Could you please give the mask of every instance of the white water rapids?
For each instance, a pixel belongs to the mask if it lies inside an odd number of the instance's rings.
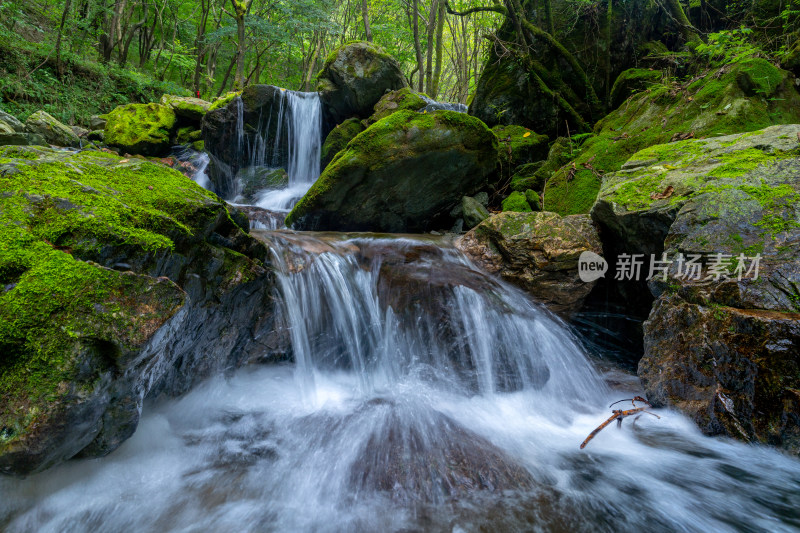
[[[7,531],[342,531],[794,531],[800,528],[800,462],[771,449],[702,436],[692,423],[673,411],[659,410],[660,420],[647,416],[604,430],[582,451],[578,445],[609,413],[608,404],[637,392],[609,386],[565,325],[513,288],[479,273],[450,245],[422,240],[290,234],[280,232],[264,236],[272,244],[279,276],[280,314],[291,336],[295,363],[240,369],[230,377],[211,379],[181,398],[151,401],[134,436],[105,459],[72,461],[25,480],[0,479],[0,529]]]

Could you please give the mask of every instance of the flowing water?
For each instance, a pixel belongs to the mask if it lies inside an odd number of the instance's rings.
[[[602,432],[582,451],[578,447],[588,433],[609,415],[608,403],[638,392],[608,386],[611,376],[600,374],[568,327],[517,290],[478,272],[446,241],[416,238],[262,232],[259,236],[271,245],[278,276],[279,318],[291,338],[294,364],[242,368],[230,376],[209,380],[181,398],[151,401],[134,436],[106,459],[73,461],[25,480],[0,479],[0,530],[21,531],[790,531],[800,529],[800,463],[774,450],[701,436],[693,424],[675,412],[659,410],[660,419],[648,416]]]

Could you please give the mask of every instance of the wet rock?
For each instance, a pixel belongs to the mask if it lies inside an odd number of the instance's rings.
[[[105,130],[105,142],[109,145],[117,148],[127,153],[147,156],[160,157],[168,154],[172,145],[171,141],[177,125],[177,121],[174,111],[169,107],[153,103],[149,104],[131,104],[118,107],[108,114]]]
[[[578,215],[564,217],[548,212],[526,213],[504,212],[493,215],[461,238],[457,243],[458,248],[468,255],[478,266],[524,289],[555,312],[563,316],[569,316],[578,310],[595,283],[582,282],[578,275],[578,260],[582,252],[602,253],[600,239],[588,216]]]
[[[374,107],[386,91],[401,89],[408,86],[398,62],[379,47],[371,43],[357,42],[344,45],[336,50],[329,56],[320,73],[317,89],[320,93],[326,115],[331,124],[338,124],[353,116],[365,118],[371,115]]]
[[[269,252],[234,223],[224,203],[176,171],[138,159],[121,159],[105,152],[85,151],[77,153],[32,147],[0,149],[0,157],[13,160],[14,172],[6,175],[0,196],[0,219],[6,251],[0,258],[0,326],[0,473],[25,475],[42,470],[78,454],[92,458],[110,453],[135,431],[146,395],[181,394],[202,378],[239,365],[262,350],[272,328],[272,275],[265,267]]]
[[[283,126],[283,113],[285,105],[285,90],[269,85],[254,85],[246,88],[240,95],[232,93],[232,98],[221,101],[222,106],[215,103],[203,119],[202,132],[205,150],[211,155],[212,163],[208,168],[209,177],[214,185],[215,190],[221,197],[231,199],[235,196],[237,187],[235,177],[240,170],[255,161],[273,168],[288,168],[288,130]],[[240,132],[239,126],[240,115],[242,123]],[[241,145],[239,139],[241,132],[242,138]],[[263,139],[270,139],[268,143]]]
[[[429,114],[401,111],[381,120],[359,135],[337,156],[287,218],[287,223],[298,229],[319,229],[323,230],[409,232],[431,230],[438,217],[442,218],[442,227],[451,227],[453,222],[449,215],[452,208],[461,202],[462,197],[480,190],[495,167],[497,144],[495,135],[480,121],[461,113],[444,111]]]
[[[351,466],[350,482],[356,494],[376,492],[383,493],[400,502],[442,503],[464,497],[479,491],[498,492],[533,488],[534,481],[530,473],[503,451],[446,415],[432,410],[408,413],[407,408],[395,405],[391,402],[375,402],[364,407],[365,413],[355,414],[354,418],[364,418],[370,422],[371,433],[357,459]]]
[[[676,406],[695,419],[706,433],[780,445],[798,451],[797,404],[792,402],[799,378],[796,353],[787,347],[796,342],[800,303],[800,216],[800,150],[798,143],[799,125],[774,126],[758,132],[703,140],[690,140],[652,147],[635,154],[618,173],[607,176],[593,213],[607,239],[627,253],[653,254],[666,263],[654,263],[654,275],[647,285],[657,301],[644,328],[645,353],[639,365],[639,374],[648,395],[656,404]],[[642,276],[649,276],[649,260],[642,265]]]
[[[79,136],[73,130],[56,119],[44,111],[38,111],[27,118],[25,123],[26,129],[29,133],[37,134],[41,136],[50,144],[62,147],[81,147],[81,142]]]
[[[287,172],[281,168],[273,169],[266,167],[247,167],[239,171],[236,178],[241,185],[241,196],[244,203],[254,203],[258,195],[257,193],[262,190],[281,188],[287,186],[289,179]]]

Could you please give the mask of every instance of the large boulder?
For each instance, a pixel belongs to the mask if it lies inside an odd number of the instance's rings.
[[[199,380],[237,365],[255,354],[269,353],[274,323],[272,317],[273,274],[264,267],[269,255],[265,247],[250,238],[234,220],[246,226],[246,219],[177,171],[135,158],[128,160],[103,152],[69,152],[37,147],[0,147],[0,463],[0,474],[28,475],[75,456],[96,457],[110,453],[135,431],[145,396],[182,393]]]
[[[649,399],[656,405],[671,405],[690,415],[706,433],[780,445],[800,452],[799,402],[800,366],[796,350],[800,321],[800,125],[774,126],[761,131],[704,140],[689,140],[651,147],[635,154],[619,172],[606,176],[592,215],[600,225],[605,238],[626,254],[643,254],[642,277],[650,274],[650,254],[666,263],[652,262],[654,277],[648,283],[656,302],[644,328],[645,353],[639,365],[639,374]]]
[[[424,110],[430,101],[425,95],[414,90],[408,87],[388,92],[380,98],[380,99],[374,106],[372,115],[366,119],[366,124],[370,125],[396,112],[404,110],[415,111],[420,111]]]
[[[7,133],[11,133],[15,132],[19,133],[23,133],[28,132],[24,124],[11,114],[4,112],[0,110],[0,124]]]
[[[373,109],[386,91],[401,89],[408,85],[398,62],[379,47],[371,43],[357,42],[344,45],[331,53],[324,64],[319,76],[317,89],[323,102],[326,115],[331,124],[338,124],[351,117],[367,118],[373,113]]]
[[[77,134],[71,129],[47,113],[40,110],[28,117],[25,124],[28,133],[37,134],[41,136],[50,144],[62,147],[81,147],[81,141]]]
[[[131,104],[118,107],[107,115],[104,138],[106,143],[127,153],[149,156],[163,156],[169,153],[171,146],[171,141],[177,125],[176,115],[171,108],[160,104]]]
[[[23,146],[34,145],[43,146],[47,144],[47,142],[40,134],[22,133],[18,133],[0,133],[0,146]]]
[[[178,117],[199,125],[205,115],[211,107],[211,103],[201,99],[193,97],[184,97],[164,94],[161,99],[160,103],[171,108]]]
[[[351,118],[336,126],[327,136],[321,148],[321,168],[324,169],[334,158],[338,153],[346,147],[349,142],[365,129],[364,126],[358,118]]]
[[[564,217],[548,212],[523,213],[515,212],[504,212],[491,216],[465,235],[457,242],[457,246],[480,267],[524,289],[555,312],[567,318],[578,310],[594,285],[594,280],[588,283],[581,280],[579,274],[579,257],[585,252],[602,253],[601,243],[596,229],[587,215],[577,215]]]
[[[461,202],[461,198],[479,190],[494,169],[497,156],[497,141],[495,135],[479,120],[459,112],[443,111],[428,114],[400,111],[378,122],[357,136],[337,156],[287,218],[287,224],[299,229],[380,231],[393,232],[415,232],[428,230],[441,221],[441,227],[449,227],[453,224],[449,212]]]
[[[205,150],[211,155],[212,163],[209,168],[209,177],[217,194],[231,200],[237,195],[239,185],[235,178],[240,170],[256,163],[274,168],[288,168],[288,128],[284,127],[286,109],[285,90],[271,85],[254,85],[246,88],[241,94],[231,93],[224,99],[214,103],[202,122],[202,134]]]
[[[661,84],[634,96],[618,109],[599,121],[594,129],[595,135],[581,140],[582,144],[573,161],[552,175],[545,188],[544,209],[562,214],[586,213],[592,208],[605,173],[617,172],[634,153],[650,146],[688,138],[712,138],[731,134],[755,131],[776,124],[800,123],[800,95],[795,87],[795,78],[791,73],[777,68],[765,59],[751,58],[721,67],[705,75],[680,84]]]

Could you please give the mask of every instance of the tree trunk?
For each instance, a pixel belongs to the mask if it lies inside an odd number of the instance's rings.
[[[372,43],[373,39],[369,21],[369,11],[368,0],[362,0],[362,15],[364,23],[365,31],[365,40]]]
[[[63,65],[61,59],[61,45],[63,32],[71,7],[71,0],[66,0],[58,32],[56,47],[56,62],[59,79],[64,77]]]
[[[436,17],[438,9],[438,0],[432,0],[428,19],[427,28],[426,62],[426,71],[425,69],[426,85],[425,92],[430,95],[432,90],[433,76],[433,60],[434,38],[436,30]]]
[[[245,79],[244,75],[245,69],[245,47],[246,43],[245,26],[245,17],[251,5],[253,0],[231,0],[234,10],[234,14],[237,25],[237,37],[238,41],[237,48],[237,65],[234,86],[238,90],[244,89]]]
[[[413,24],[413,31],[415,48],[417,65],[417,69],[419,73],[418,86],[418,91],[422,92],[424,89],[424,66],[420,40],[419,35],[418,12],[419,7],[418,4],[418,0],[413,0],[412,10]]]
[[[434,77],[429,97],[436,99],[438,95],[442,68],[443,44],[443,33],[445,17],[446,14],[444,2],[440,0],[438,7],[438,14],[436,34],[436,51]]]
[[[665,0],[664,7],[667,12],[679,26],[682,35],[686,43],[696,41],[700,41],[699,35],[695,31],[688,19],[681,5],[679,0]]]

